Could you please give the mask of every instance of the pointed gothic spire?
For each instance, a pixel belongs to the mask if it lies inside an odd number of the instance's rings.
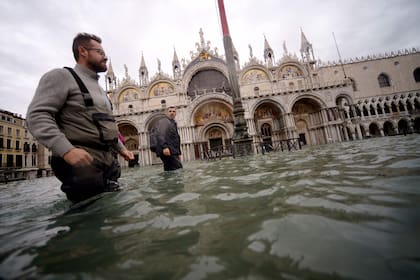
[[[305,35],[303,32],[302,27],[301,30],[301,50],[300,48],[301,53],[304,53],[309,52],[310,49],[312,49],[312,44],[310,44]]]
[[[173,66],[177,64],[179,64],[179,60],[176,52],[176,50],[174,47],[174,51],[172,64]]]
[[[110,58],[109,62],[110,60],[108,68],[107,75],[114,75],[114,73],[111,60]]]
[[[141,56],[141,61],[139,69],[139,78],[140,86],[145,86],[147,84],[148,80],[148,70],[146,66],[143,54],[143,52]]]
[[[272,67],[274,64],[274,54],[273,50],[269,44],[265,35],[264,36],[264,59],[268,67]]]
[[[303,32],[302,27],[301,30],[301,48],[300,50],[303,61],[312,63],[312,65],[315,61],[312,45],[307,39]]]
[[[144,57],[142,52],[141,59],[140,68],[138,69],[146,68]]]
[[[179,80],[181,77],[181,67],[176,51],[174,47],[174,52],[172,64],[173,70],[173,75],[175,80]]]
[[[269,43],[268,42],[268,41],[265,35],[264,36],[264,49],[266,50],[267,49],[272,50],[272,49]]]
[[[106,90],[112,90],[116,88],[116,77],[114,73],[111,61],[111,59],[110,58],[107,72],[105,76],[106,84]]]

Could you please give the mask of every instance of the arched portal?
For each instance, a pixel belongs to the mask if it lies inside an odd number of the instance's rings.
[[[264,102],[257,107],[254,112],[254,120],[257,134],[261,136],[261,140],[266,144],[270,144],[271,146],[273,139],[275,133],[278,139],[284,127],[284,121],[281,110],[276,104],[269,102]]]
[[[208,69],[201,71],[197,72],[192,78],[188,85],[187,94],[189,96],[193,99],[203,94],[210,93],[221,92],[225,92],[229,95],[231,95],[231,91],[228,80],[224,75],[224,74],[217,70],[213,69]]]
[[[292,112],[297,130],[299,138],[304,139],[307,144],[315,145],[318,144],[323,144],[327,142],[326,135],[321,127],[323,122],[322,118],[321,109],[321,105],[315,99],[309,98],[302,98],[295,103],[292,108]],[[311,127],[311,129],[308,128]]]
[[[418,118],[415,118],[413,127],[414,131],[414,132],[419,133],[420,133],[420,117],[416,117]]]
[[[387,121],[384,124],[383,131],[384,129],[384,135],[386,136],[393,135],[394,133],[394,127],[392,123],[393,122]]]
[[[376,123],[371,123],[369,126],[369,133],[371,137],[379,137],[381,136],[379,127],[378,126]]]
[[[211,100],[199,105],[193,113],[192,119],[196,137],[194,147],[196,159],[200,158],[207,157],[209,152],[212,148],[226,150],[228,146],[230,146],[233,134],[233,110],[231,105],[221,100]]]
[[[398,123],[398,131],[400,134],[404,134],[405,135],[409,132],[409,128],[407,120],[403,119],[401,119]]]
[[[118,129],[120,133],[123,137],[125,143],[124,144],[128,150],[132,151],[134,155],[134,160],[130,160],[128,164],[129,167],[133,167],[139,164],[139,154],[138,152],[140,143],[139,142],[138,131],[136,127],[130,123],[126,122],[118,124]]]

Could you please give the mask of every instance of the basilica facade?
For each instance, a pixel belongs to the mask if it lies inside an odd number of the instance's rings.
[[[420,51],[414,48],[337,62],[322,63],[314,57],[312,45],[301,30],[301,41],[300,56],[289,53],[284,43],[282,56],[276,57],[268,41],[264,37],[264,52],[261,60],[254,55],[249,45],[249,58],[242,66],[234,48],[235,64],[248,135],[252,140],[253,153],[283,149],[285,144],[298,143],[300,147],[307,145],[316,145],[369,138],[420,132]],[[120,131],[126,139],[126,147],[134,152],[136,159],[128,165],[153,165],[161,162],[149,148],[149,133],[159,119],[163,117],[167,106],[175,106],[177,110],[177,122],[182,145],[183,161],[209,158],[214,153],[221,155],[229,153],[234,131],[233,100],[226,61],[216,48],[212,49],[209,42],[205,42],[203,31],[199,30],[200,42],[196,43],[196,51],[190,53],[191,60],[179,60],[174,50],[171,75],[162,72],[159,60],[157,73],[149,79],[149,72],[142,55],[137,80],[129,77],[127,67],[125,75],[121,80],[116,77],[110,63],[106,77],[106,89],[113,104],[114,113]]]

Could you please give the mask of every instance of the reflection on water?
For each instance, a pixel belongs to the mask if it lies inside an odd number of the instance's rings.
[[[163,173],[160,166],[126,170],[121,180],[125,186],[123,191],[104,195],[78,209],[69,209],[70,205],[59,190],[59,183],[54,177],[0,185],[0,278],[73,279],[410,279],[420,279],[420,135],[409,135],[343,143],[325,146],[311,147],[288,153],[273,153],[248,157],[207,162],[187,162],[183,170],[170,173]]]

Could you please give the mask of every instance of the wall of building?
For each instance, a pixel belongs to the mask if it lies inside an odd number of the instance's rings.
[[[264,57],[264,62],[251,55],[242,67],[237,64],[237,74],[242,105],[248,133],[252,140],[255,152],[260,152],[261,147],[280,147],[282,142],[297,139],[302,145],[317,145],[373,137],[420,131],[419,105],[420,81],[415,79],[413,71],[420,70],[420,52],[416,49],[394,52],[336,63],[321,64],[314,58],[312,45],[305,41],[302,45],[301,59],[285,50],[278,61],[273,61],[274,54],[267,41],[264,56],[270,52],[270,57]],[[166,106],[171,105],[177,108],[177,121],[182,143],[183,159],[187,161],[205,158],[216,149],[223,151],[232,141],[234,130],[233,99],[228,78],[228,71],[224,58],[206,45],[196,43],[197,51],[191,53],[191,61],[183,60],[182,69],[175,54],[173,63],[174,67],[173,77],[159,70],[150,80],[147,75],[148,71],[143,58],[139,73],[139,83],[127,75],[118,83],[110,65],[107,77],[110,82],[107,88],[115,109],[114,113],[123,135],[131,141],[130,146],[142,165],[156,164],[160,162],[149,149],[149,131],[157,120],[163,116]],[[389,85],[383,86],[378,79],[380,75],[385,75]]]
[[[35,178],[44,174],[44,176],[51,173],[49,165],[49,152],[43,147],[39,145],[26,128],[25,119],[17,114],[3,110],[0,110],[0,182],[3,182],[15,180]]]

